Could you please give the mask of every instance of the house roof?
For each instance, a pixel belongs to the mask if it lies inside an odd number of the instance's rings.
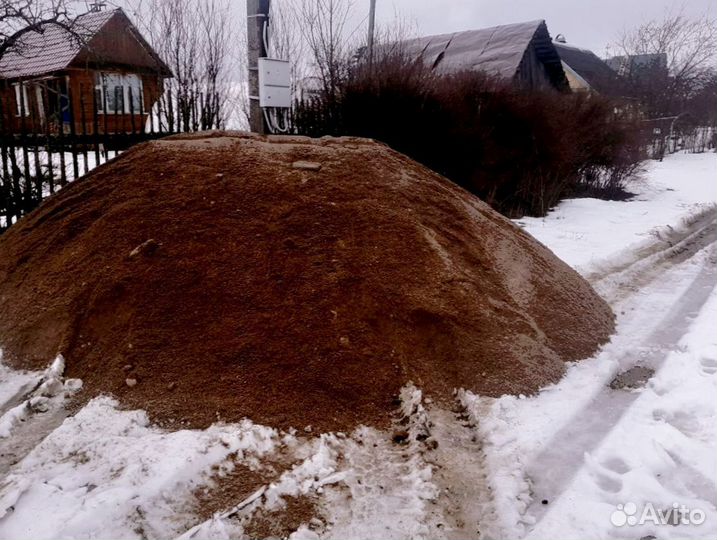
[[[549,75],[557,88],[566,84],[559,57],[552,43],[544,19],[480,29],[418,38],[404,42],[407,51],[419,50],[427,63],[440,71],[451,72],[466,70],[475,70],[506,78],[513,78],[518,72],[527,49],[532,42],[540,59],[549,69]]]
[[[10,79],[31,77],[59,71],[68,68],[81,53],[88,53],[88,43],[116,16],[127,17],[120,8],[113,10],[106,10],[86,13],[79,16],[71,23],[70,30],[54,24],[46,24],[41,32],[28,32],[15,47],[9,49],[0,61],[0,78]],[[155,60],[161,72],[167,76],[172,73],[136,30],[132,27],[138,42]]]
[[[599,93],[610,94],[617,91],[617,78],[616,74],[607,63],[602,60],[590,50],[579,48],[559,42],[555,42],[554,45],[563,62],[571,69],[591,87]]]
[[[644,54],[637,54],[631,55],[615,56],[607,60],[607,64],[620,75],[629,75],[634,71],[641,69],[655,67],[662,69],[667,69],[667,53],[646,53]]]

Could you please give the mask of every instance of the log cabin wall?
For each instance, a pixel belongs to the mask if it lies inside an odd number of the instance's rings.
[[[98,111],[96,123],[94,116],[96,79],[101,72],[96,70],[73,69],[53,77],[24,81],[27,100],[24,104],[25,117],[18,114],[19,108],[15,83],[3,81],[0,91],[0,104],[2,108],[2,132],[21,133],[21,132],[43,134],[49,130],[52,134],[60,128],[57,122],[50,121],[49,125],[45,124],[50,108],[48,101],[55,99],[55,94],[42,89],[38,91],[48,80],[64,78],[68,87],[71,101],[71,116],[76,134],[93,134],[97,124],[97,133],[130,133],[144,130],[151,108],[161,96],[164,87],[162,76],[147,73],[139,74],[142,82],[142,93],[141,97],[142,113],[103,113],[102,103],[97,103]],[[109,71],[127,74],[136,72],[128,70],[106,69]],[[68,122],[64,122],[66,133],[72,132]],[[139,100],[141,96],[133,96],[133,100]]]
[[[102,103],[97,103],[97,133],[126,133],[143,130],[150,111],[161,95],[164,87],[162,76],[146,74],[139,74],[142,81],[142,114],[121,113],[117,114],[111,111],[106,115],[102,110]],[[98,70],[72,70],[70,78],[70,93],[72,97],[72,108],[74,113],[75,131],[79,134],[85,133],[92,134],[95,130],[95,122],[94,115],[96,78],[102,72]],[[136,72],[128,70],[110,69],[102,70],[127,74]],[[133,100],[139,98],[133,96]]]
[[[17,99],[17,92],[14,85],[3,80],[0,90],[0,105],[2,108],[2,125],[0,126],[2,133],[19,133],[23,130],[28,133],[36,133],[44,131],[44,127],[41,121],[41,114],[39,108],[34,86],[27,85],[25,92],[28,99],[21,105]],[[24,112],[24,116],[20,114],[20,111]]]

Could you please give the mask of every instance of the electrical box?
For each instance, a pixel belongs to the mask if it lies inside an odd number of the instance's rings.
[[[258,61],[259,89],[259,99],[261,107],[282,107],[287,108],[291,106],[290,75],[290,66],[289,61],[260,57]]]

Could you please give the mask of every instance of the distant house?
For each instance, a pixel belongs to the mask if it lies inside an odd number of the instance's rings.
[[[320,97],[322,92],[323,86],[321,78],[314,76],[308,76],[299,80],[296,85],[295,93],[299,100],[308,100]]]
[[[56,25],[46,25],[41,32],[29,32],[16,47],[8,51],[0,61],[0,97],[3,108],[1,117],[3,131],[17,132],[22,129],[27,132],[46,133],[84,133],[103,132],[114,133],[141,130],[153,105],[163,93],[163,80],[172,76],[172,72],[147,42],[121,9],[90,12],[77,17],[73,23],[71,32]]]
[[[565,38],[561,34],[556,37],[554,44],[561,59],[562,65],[569,83],[571,90],[576,91],[592,92],[612,96],[621,94],[621,85],[617,74],[610,66],[591,51],[567,44]]]
[[[552,88],[562,91],[569,90],[569,85],[561,63],[561,59],[549,34],[545,21],[535,21],[419,38],[404,42],[403,46],[408,54],[420,55],[428,65],[442,72],[456,72],[465,70],[480,71],[510,80],[527,89]]]
[[[653,72],[657,70],[667,74],[668,70],[668,62],[666,53],[649,53],[647,54],[642,54],[615,56],[607,60],[607,64],[619,75],[626,78],[639,78],[642,73]]]

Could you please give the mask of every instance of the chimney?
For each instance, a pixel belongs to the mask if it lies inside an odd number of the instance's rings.
[[[96,0],[91,2],[90,2],[88,6],[88,11],[91,12],[98,12],[102,11],[106,8],[107,4],[105,1],[100,0]]]

